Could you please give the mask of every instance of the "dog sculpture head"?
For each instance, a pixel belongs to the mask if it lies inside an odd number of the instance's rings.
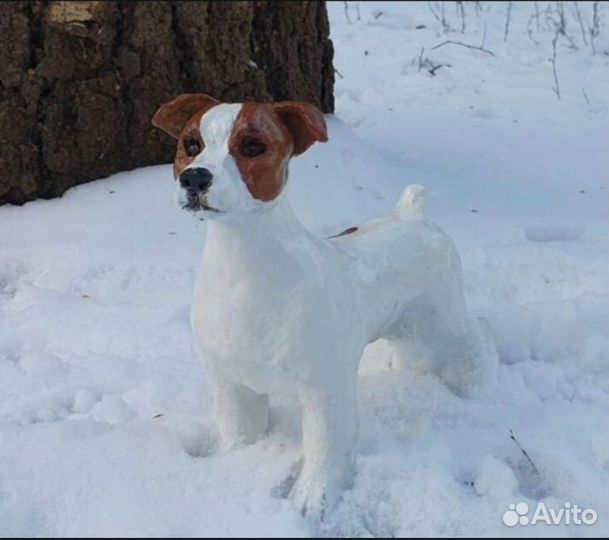
[[[327,131],[324,117],[318,109],[308,103],[287,101],[271,104],[250,102],[230,104],[222,103],[205,94],[183,94],[174,100],[161,106],[152,120],[152,124],[177,139],[177,150],[174,163],[174,175],[177,180],[177,200],[181,207],[192,212],[205,212],[207,217],[224,214],[243,214],[263,209],[279,196],[287,180],[289,159],[293,156],[301,154],[317,141],[327,142]]]

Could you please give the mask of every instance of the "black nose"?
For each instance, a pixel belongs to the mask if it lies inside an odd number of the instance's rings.
[[[205,168],[189,168],[180,173],[179,180],[181,186],[186,189],[189,193],[196,194],[204,193],[208,189],[212,182],[213,176],[209,170]]]

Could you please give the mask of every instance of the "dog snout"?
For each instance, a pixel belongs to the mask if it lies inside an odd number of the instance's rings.
[[[190,168],[183,171],[179,177],[180,186],[187,190],[188,194],[197,195],[204,193],[207,191],[212,182],[213,176],[209,170],[205,168]]]

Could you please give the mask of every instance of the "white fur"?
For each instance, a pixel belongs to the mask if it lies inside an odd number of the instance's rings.
[[[356,233],[327,240],[312,235],[296,218],[284,193],[271,203],[256,202],[247,192],[226,146],[238,108],[232,104],[215,107],[204,117],[203,132],[206,148],[192,166],[206,166],[215,177],[207,200],[224,214],[205,214],[210,218],[192,312],[192,324],[202,354],[213,372],[218,427],[226,446],[252,442],[266,433],[268,416],[268,392],[283,391],[298,395],[302,406],[304,464],[290,494],[300,509],[314,519],[322,519],[324,511],[332,508],[352,479],[358,424],[356,381],[359,360],[366,345],[382,337],[392,342],[398,361],[422,365],[438,374],[456,392],[468,395],[492,380],[497,361],[495,350],[484,329],[468,315],[463,295],[461,265],[457,250],[446,234],[423,217],[424,189],[419,186],[408,186],[392,214],[362,224]]]
[[[234,159],[229,153],[228,144],[234,122],[241,109],[241,104],[222,104],[212,108],[201,118],[200,129],[205,145],[204,150],[194,159],[188,168],[206,167],[214,176],[212,185],[204,197],[204,202],[210,206],[228,214],[228,217],[261,210],[265,205],[251,196],[241,177]],[[185,192],[177,182],[176,197],[178,204],[182,205],[187,201]]]

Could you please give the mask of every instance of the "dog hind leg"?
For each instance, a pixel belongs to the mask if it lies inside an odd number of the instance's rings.
[[[221,376],[216,376],[215,401],[215,416],[223,445],[229,447],[253,443],[264,435],[268,427],[269,397],[265,394],[260,394],[246,386],[228,381]]]
[[[392,364],[394,368],[404,368],[422,372],[430,372],[436,374],[452,391],[461,396],[471,397],[489,389],[496,377],[498,358],[488,325],[484,319],[472,319],[467,312],[464,299],[454,298],[449,302],[445,296],[441,302],[418,303],[405,317],[404,331],[400,332],[393,331],[390,340],[392,352]]]

